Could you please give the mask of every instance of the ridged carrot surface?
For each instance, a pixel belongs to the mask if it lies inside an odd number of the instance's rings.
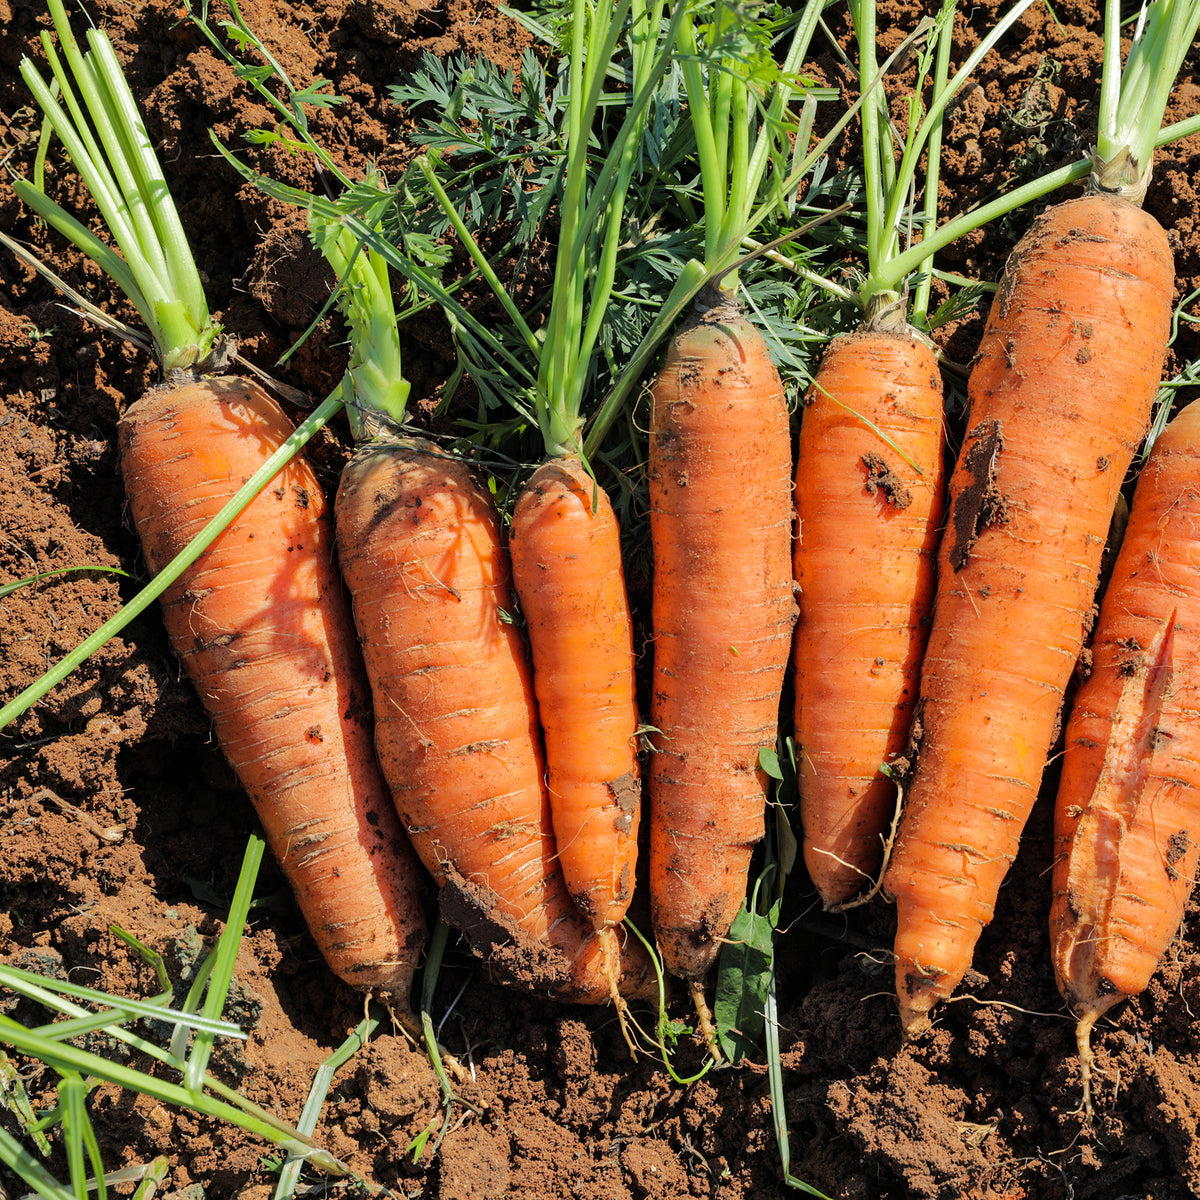
[[[1080,1047],[1086,1078],[1091,1058],[1087,1037],[1095,1020],[1115,1004],[1144,990],[1181,923],[1197,870],[1200,841],[1200,403],[1193,402],[1165,428],[1139,477],[1128,526],[1098,618],[1090,674],[1075,696],[1067,726],[1063,771],[1056,803],[1051,946],[1058,987],[1080,1021]]]
[[[319,948],[336,975],[356,986],[407,1007],[412,978],[425,945],[426,923],[418,889],[424,874],[397,820],[374,757],[369,696],[348,604],[333,556],[333,534],[325,500],[310,466],[297,457],[162,597],[165,626],[210,715],[218,741],[250,797]],[[282,411],[261,388],[245,379],[210,379],[152,391],[127,410],[120,427],[122,469],[130,508],[151,571],[159,571],[183,548],[294,430]]]
[[[967,431],[950,484],[947,528],[940,548],[938,593],[922,676],[918,759],[886,885],[897,902],[896,980],[902,1023],[911,1036],[928,1025],[928,1013],[963,977],[1015,853],[1058,727],[1064,690],[1079,656],[1091,613],[1102,550],[1122,480],[1144,432],[1163,364],[1173,299],[1173,262],[1165,234],[1153,219],[1128,201],[1089,194],[1047,210],[1013,252],[989,317],[970,383]]]
[[[796,534],[793,561],[800,596],[794,647],[797,763],[805,865],[826,907],[835,907],[865,890],[879,871],[884,840],[892,824],[897,785],[880,772],[880,765],[903,753],[916,704],[921,663],[934,597],[937,547],[941,531],[945,487],[943,397],[937,360],[929,348],[909,332],[862,331],[837,338],[829,345],[803,410],[795,475]]]
[[[545,767],[529,660],[521,631],[513,622],[510,569],[496,506],[465,465],[417,441],[383,440],[359,448],[344,473],[336,504],[338,542],[343,573],[351,592],[376,707],[376,747],[398,811],[422,859],[442,887],[442,911],[488,954],[498,972],[571,999],[599,1003],[610,997],[599,942],[573,905],[558,862],[545,783]]]
[[[568,892],[599,932],[623,921],[633,891],[640,809],[640,775],[636,743],[638,721],[631,622],[622,561],[619,526],[607,496],[576,457],[549,460],[536,471],[516,501],[510,533],[513,578],[526,624],[534,667],[534,681],[546,752],[550,802],[558,854]]]
[[[776,745],[781,692],[796,611],[791,570],[792,492],[789,420],[780,380],[760,333],[730,304],[712,308],[673,341],[652,391],[649,461],[650,526],[654,557],[653,608],[654,661],[651,708],[653,751],[649,769],[651,898],[657,942],[669,972],[695,982],[708,970],[746,893],[750,855],[763,835],[767,780],[759,766],[759,751]]]

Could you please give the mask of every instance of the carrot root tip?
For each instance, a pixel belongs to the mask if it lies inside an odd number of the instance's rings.
[[[694,980],[689,982],[689,989],[697,1015],[698,1028],[710,1054],[715,1063],[719,1064],[724,1062],[716,1028],[704,991],[703,982]]]

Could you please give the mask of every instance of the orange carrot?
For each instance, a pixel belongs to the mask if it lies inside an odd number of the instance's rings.
[[[418,889],[422,873],[393,810],[373,755],[369,697],[348,606],[333,558],[333,537],[325,500],[310,466],[297,457],[163,596],[164,620],[173,645],[200,693],[218,741],[250,797],[315,940],[333,971],[349,983],[407,1009],[412,978],[425,944],[426,923]],[[261,388],[248,380],[207,378],[151,391],[127,410],[120,427],[121,461],[130,508],[148,564],[155,573],[180,552],[256,469],[293,431],[284,413]]]
[[[548,765],[548,783],[557,851],[568,892],[599,933],[611,954],[615,951],[615,928],[624,919],[633,891],[640,807],[640,772],[636,748],[637,712],[631,623],[617,522],[606,493],[596,484],[577,457],[549,459],[532,477],[517,499],[510,532],[513,579],[526,621],[534,668],[534,681]]]
[[[338,544],[374,692],[377,752],[397,808],[421,858],[440,884],[443,916],[461,929],[497,974],[578,1002],[604,1002],[610,993],[602,948],[592,929],[581,920],[563,882],[552,832],[538,717],[527,653],[520,630],[511,622],[510,568],[494,503],[466,466],[418,440],[383,438],[361,446],[344,472],[336,503]],[[631,953],[622,990],[635,991],[645,983],[646,960]]]
[[[1091,1112],[1091,1026],[1115,1004],[1144,990],[1179,924],[1197,872],[1200,813],[1200,573],[1200,401],[1184,409],[1161,434],[1139,478],[1126,532],[1102,606],[1093,643],[1091,673],[1077,691],[1067,726],[1063,772],[1056,801],[1051,948],[1058,987],[1077,1017],[1085,1110]]]
[[[908,1036],[926,1028],[930,1009],[953,990],[969,966],[978,935],[988,922],[1035,797],[1058,724],[1064,690],[1082,648],[1107,530],[1126,469],[1143,435],[1165,355],[1173,297],[1173,262],[1165,232],[1135,204],[1111,195],[1089,194],[1046,211],[1014,251],[990,314],[970,381],[968,430],[950,484],[947,529],[941,545],[935,614],[922,672],[917,765],[885,887],[897,901],[896,977],[902,1024]]]
[[[780,380],[761,336],[730,301],[715,304],[673,340],[653,387],[649,447],[650,526],[654,559],[653,607],[654,659],[651,718],[653,743],[649,780],[652,813],[650,879],[654,926],[665,966],[696,985],[711,964],[746,893],[750,856],[763,834],[767,780],[759,765],[759,751],[776,743],[780,699],[796,609],[791,571],[792,502],[788,415]]]
[[[943,508],[943,397],[936,356],[908,329],[864,329],[832,341],[804,403],[795,476],[797,531],[793,561],[801,602],[794,643],[797,759],[805,864],[826,908],[849,902],[880,870],[884,840],[895,806],[896,786],[879,768],[904,750],[913,713],[935,584],[935,559]]]

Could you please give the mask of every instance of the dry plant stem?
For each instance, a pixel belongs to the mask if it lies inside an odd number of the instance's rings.
[[[1059,989],[1079,1020],[1085,1112],[1091,1108],[1089,1033],[1097,1018],[1121,1001],[1144,990],[1181,923],[1198,867],[1196,828],[1200,827],[1200,709],[1194,684],[1200,672],[1200,407],[1192,402],[1161,433],[1139,478],[1128,524],[1097,622],[1091,673],[1077,692],[1067,724],[1063,770],[1055,810],[1055,856],[1050,926],[1052,958]]]
[[[222,748],[254,804],[269,842],[293,888],[317,945],[336,975],[402,1009],[410,1005],[411,983],[425,942],[426,924],[419,893],[421,870],[396,819],[372,750],[369,698],[352,622],[333,558],[333,536],[324,498],[310,466],[297,457],[162,597],[165,626],[208,711]],[[258,385],[241,379],[207,379],[154,389],[126,411],[120,427],[122,469],[131,511],[149,568],[156,572],[182,549],[293,430],[281,409]]]
[[[538,716],[527,653],[520,631],[507,616],[513,607],[509,564],[494,503],[466,466],[418,440],[385,439],[361,446],[344,472],[337,500],[337,527],[343,574],[350,589],[374,693],[377,753],[398,811],[420,856],[442,887],[441,910],[449,923],[461,928],[499,976],[576,1002],[601,1003],[611,995],[600,940],[579,915],[563,882],[551,827]],[[648,961],[631,950],[626,956],[622,990],[636,992],[645,985]]]
[[[885,834],[896,805],[896,785],[879,767],[903,754],[916,705],[920,671],[934,595],[937,545],[941,534],[944,497],[942,386],[936,358],[927,344],[904,326],[889,330],[866,329],[837,338],[829,345],[803,408],[795,481],[797,524],[793,561],[800,608],[793,647],[798,775],[805,863],[827,909],[850,902],[879,871]]]
[[[751,853],[763,835],[767,780],[758,763],[759,751],[776,742],[780,697],[796,610],[791,573],[792,508],[789,421],[780,380],[761,336],[730,302],[710,307],[673,341],[653,388],[649,456],[650,523],[655,565],[653,609],[654,657],[651,709],[653,752],[650,765],[652,910],[658,945],[668,972],[694,983],[707,972],[745,895]]]
[[[1173,263],[1165,232],[1140,209],[1113,197],[1088,195],[1046,211],[1014,251],[991,310],[969,386],[968,432],[950,483],[947,530],[941,544],[935,614],[922,673],[918,760],[885,886],[897,901],[896,980],[903,1029],[911,1037],[928,1026],[931,1007],[951,993],[969,966],[980,931],[988,922],[1040,784],[1066,686],[1083,645],[1107,531],[1125,472],[1144,433],[1161,372],[1171,318]]]

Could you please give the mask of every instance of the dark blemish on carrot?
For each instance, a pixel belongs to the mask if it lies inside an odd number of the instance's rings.
[[[1166,863],[1168,878],[1173,882],[1179,878],[1179,874],[1175,869],[1174,865],[1184,857],[1188,850],[1189,842],[1188,831],[1186,829],[1177,831],[1170,836],[1167,843]]]
[[[988,419],[978,423],[968,434],[960,465],[968,478],[954,502],[950,523],[951,543],[948,556],[952,570],[959,571],[966,565],[971,550],[981,532],[988,527],[1006,524],[1008,519],[1007,506],[995,481],[997,458],[1005,446],[1001,423],[995,419]]]
[[[870,452],[862,456],[861,461],[866,469],[865,489],[872,496],[882,494],[885,502],[895,509],[900,510],[908,507],[912,501],[912,494],[900,478],[880,455]]]
[[[324,739],[319,726],[311,726],[305,732],[305,738],[311,744],[322,744]]]
[[[1110,461],[1109,457],[1105,455],[1102,455],[1097,458],[1097,470],[1102,472],[1107,470],[1110,465]]]
[[[631,773],[627,772],[612,780],[606,781],[605,786],[611,800],[620,810],[613,822],[617,833],[627,834],[631,831],[634,818],[638,810],[640,799],[640,785]]]

